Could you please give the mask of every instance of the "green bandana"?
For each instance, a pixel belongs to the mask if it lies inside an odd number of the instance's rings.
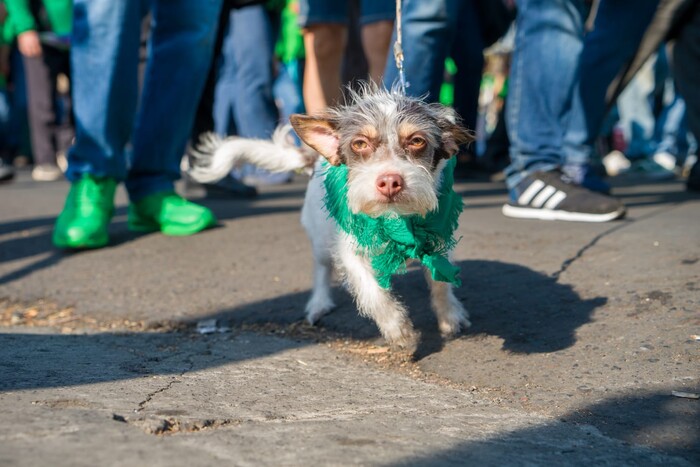
[[[346,165],[334,166],[324,162],[326,195],[324,201],[327,209],[340,228],[355,239],[360,250],[371,258],[371,263],[380,287],[389,288],[391,276],[396,273],[406,273],[405,263],[409,259],[416,259],[428,268],[434,280],[460,285],[459,269],[449,262],[446,255],[458,242],[453,235],[458,223],[458,219],[463,207],[462,198],[453,191],[453,172],[457,159],[453,157],[448,162],[443,171],[437,209],[430,212],[424,217],[418,215],[406,216],[386,216],[374,218],[362,213],[354,214],[349,210],[347,199],[347,177],[348,169]]]

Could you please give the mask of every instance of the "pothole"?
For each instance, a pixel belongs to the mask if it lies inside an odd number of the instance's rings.
[[[159,436],[163,436],[172,435],[180,433],[191,433],[209,430],[213,430],[231,426],[237,426],[241,424],[241,420],[235,419],[184,419],[176,417],[146,417],[132,418],[123,416],[115,413],[111,416],[113,420],[135,426],[139,428],[148,434]]]

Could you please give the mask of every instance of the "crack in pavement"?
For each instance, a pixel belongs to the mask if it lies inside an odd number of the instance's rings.
[[[556,280],[575,262],[583,256],[586,252],[597,244],[599,240],[617,231],[634,224],[637,221],[629,221],[609,229],[597,235],[580,249],[571,257],[563,261],[559,269],[549,276]]]
[[[143,411],[148,403],[158,394],[163,393],[167,391],[172,388],[174,384],[182,382],[177,378],[182,378],[186,373],[192,370],[194,366],[194,362],[189,355],[185,361],[189,364],[188,368],[182,371],[178,376],[173,378],[167,385],[156,390],[148,394],[144,400],[139,403],[137,408],[134,409],[134,413],[139,413]]]
[[[670,206],[664,206],[636,219],[628,220],[621,224],[615,226],[597,235],[581,248],[571,257],[564,260],[559,269],[550,275],[553,279],[558,280],[563,273],[567,271],[570,266],[582,257],[585,253],[596,245],[601,239],[610,235],[617,231],[635,224],[641,221],[650,219],[663,212],[668,212],[686,203],[682,202],[675,203]]]

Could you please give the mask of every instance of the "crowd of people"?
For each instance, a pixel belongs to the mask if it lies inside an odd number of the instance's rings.
[[[178,196],[174,189],[187,143],[206,131],[265,139],[294,112],[314,113],[342,101],[344,85],[363,78],[391,88],[400,78],[392,47],[396,40],[396,0],[168,0],[3,0],[0,4],[0,157],[0,180],[11,180],[15,165],[30,160],[37,182],[67,178],[72,186],[54,230],[53,241],[58,248],[94,248],[106,245],[117,183],[124,183],[129,195],[129,228],[173,235],[191,235],[217,223],[211,210]],[[700,172],[694,135],[700,135],[700,97],[693,79],[700,66],[700,0],[400,0],[406,93],[455,106],[466,127],[477,130],[478,142],[459,152],[455,176],[466,177],[477,171],[502,172],[510,196],[502,212],[514,218],[608,221],[624,216],[626,207],[611,195],[605,176],[625,174],[655,179],[683,176],[689,190],[700,190]],[[254,167],[245,167],[205,189],[208,196],[254,197],[258,185],[285,183],[292,174],[271,174]]]

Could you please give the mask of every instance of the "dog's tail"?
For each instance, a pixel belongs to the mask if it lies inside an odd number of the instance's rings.
[[[201,136],[200,140],[196,146],[188,148],[190,167],[188,174],[196,181],[202,183],[213,183],[227,176],[231,170],[244,164],[251,164],[274,173],[291,171],[312,168],[318,156],[309,148],[300,148],[294,145],[290,135],[291,125],[277,127],[270,140],[252,139],[236,137],[223,138],[213,133],[206,133]]]

